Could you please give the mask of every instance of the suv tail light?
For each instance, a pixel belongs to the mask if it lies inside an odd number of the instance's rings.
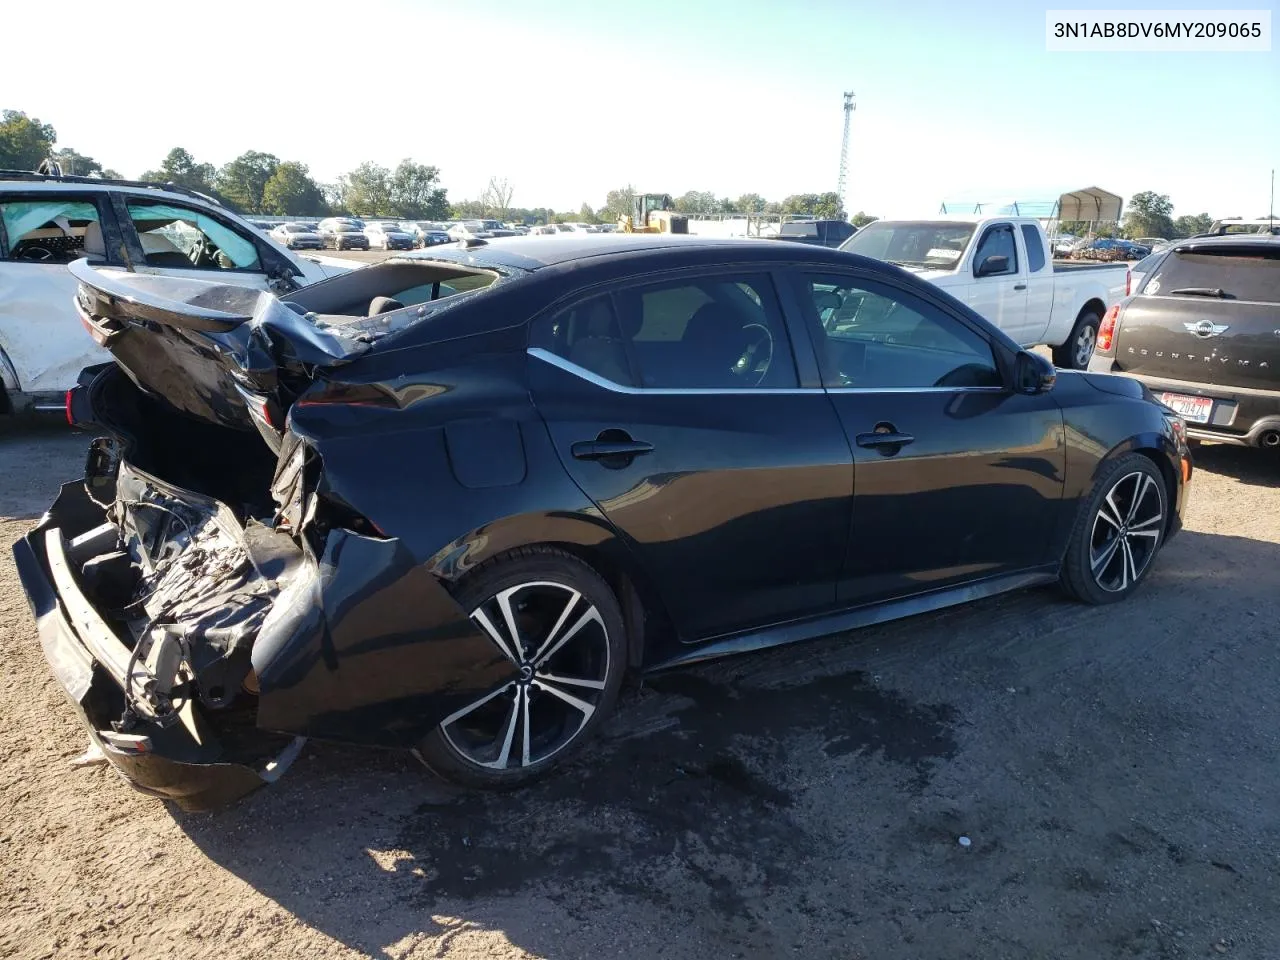
[[[1104,352],[1112,350],[1115,327],[1121,310],[1120,304],[1114,304],[1106,313],[1099,327],[1096,344],[1096,349]]]

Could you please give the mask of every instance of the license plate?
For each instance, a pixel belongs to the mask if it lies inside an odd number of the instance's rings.
[[[1164,392],[1161,396],[1162,402],[1187,420],[1199,423],[1205,423],[1209,422],[1214,400],[1208,397],[1196,397]]]

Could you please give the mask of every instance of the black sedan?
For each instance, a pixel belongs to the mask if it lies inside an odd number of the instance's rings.
[[[357,249],[366,251],[370,249],[370,242],[362,228],[352,224],[339,224],[321,235],[324,249],[331,248],[338,251]]]
[[[840,631],[1055,580],[1072,596],[1096,605],[1126,598],[1145,578],[1161,545],[1178,530],[1192,472],[1181,421],[1129,378],[1057,371],[943,292],[890,265],[819,247],[642,235],[487,240],[407,254],[277,297],[214,282],[101,272],[73,263],[84,322],[117,362],[88,370],[68,399],[68,418],[103,434],[91,444],[85,479],[71,482],[14,553],[48,660],[102,752],[139,788],[194,809],[219,804],[278,776],[309,736],[414,751],[440,776],[482,788],[520,783],[563,762],[609,715],[626,675]]]

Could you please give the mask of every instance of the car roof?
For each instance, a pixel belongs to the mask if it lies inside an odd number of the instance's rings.
[[[482,266],[508,267],[530,271],[587,259],[607,257],[620,258],[642,257],[666,253],[715,251],[734,261],[812,261],[816,259],[848,263],[856,258],[850,254],[804,244],[769,243],[753,238],[718,238],[684,235],[607,233],[603,234],[557,233],[539,237],[521,236],[504,237],[467,245],[442,246],[401,255],[400,259],[448,260]]]
[[[1280,248],[1280,236],[1269,234],[1229,234],[1218,236],[1195,237],[1173,242],[1168,250],[1188,252],[1200,249],[1224,247],[1245,247]]]
[[[195,191],[180,187],[170,188],[157,182],[120,180],[92,177],[66,177],[60,178],[0,170],[0,190],[26,193],[49,192],[55,193],[118,192],[163,196],[184,202],[201,204],[231,213],[235,212],[224,207],[215,199]]]

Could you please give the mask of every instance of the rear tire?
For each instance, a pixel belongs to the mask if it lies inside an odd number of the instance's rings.
[[[1096,311],[1086,308],[1078,317],[1070,335],[1065,343],[1052,349],[1053,363],[1060,368],[1080,370],[1087,368],[1095,347],[1101,318]]]
[[[1095,605],[1109,604],[1124,599],[1145,579],[1163,542],[1168,520],[1168,493],[1163,476],[1151,460],[1140,454],[1127,454],[1102,470],[1076,521],[1062,564],[1061,585],[1068,594],[1081,601]]]
[[[541,777],[564,762],[586,742],[612,712],[627,669],[627,643],[620,603],[604,579],[579,558],[556,548],[534,547],[517,550],[482,564],[459,584],[454,596],[473,621],[511,663],[512,677],[443,720],[419,745],[418,756],[433,773],[459,785],[482,788],[510,788]]]

